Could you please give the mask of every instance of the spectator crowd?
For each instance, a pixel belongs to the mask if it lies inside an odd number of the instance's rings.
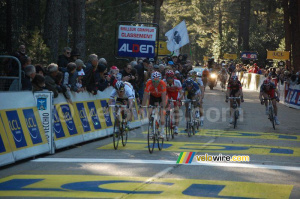
[[[107,88],[114,85],[119,79],[131,83],[135,91],[135,95],[139,102],[143,97],[144,89],[146,82],[150,77],[153,71],[159,71],[164,79],[167,70],[173,70],[177,79],[184,81],[187,77],[189,71],[193,69],[192,63],[186,54],[169,56],[159,60],[149,59],[137,59],[125,64],[121,67],[113,66],[109,66],[105,58],[100,58],[95,54],[89,54],[87,62],[79,59],[80,55],[77,51],[67,47],[64,48],[56,63],[52,63],[45,67],[39,64],[32,66],[30,57],[26,55],[26,49],[24,45],[20,45],[19,49],[14,55],[20,61],[22,74],[21,77],[21,86],[22,90],[39,91],[47,89],[53,92],[55,99],[61,92],[71,104],[70,92],[77,93],[87,91],[95,96],[99,91],[103,91]],[[251,65],[236,64],[232,63],[228,64],[223,63],[222,66],[226,68],[230,71],[254,73],[264,75],[273,79],[282,84],[286,81],[293,85],[300,84],[300,72],[294,73],[286,69],[286,67],[270,68],[261,68],[255,63]],[[6,76],[18,76],[19,68],[16,62],[8,59],[2,72]],[[14,91],[18,90],[18,80],[10,81],[6,90]],[[8,82],[0,81],[0,87]]]

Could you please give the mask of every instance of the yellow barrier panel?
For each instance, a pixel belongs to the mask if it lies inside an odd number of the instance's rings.
[[[8,164],[15,162],[12,152],[9,142],[9,141],[5,132],[4,125],[3,127],[2,119],[0,119],[0,166]]]

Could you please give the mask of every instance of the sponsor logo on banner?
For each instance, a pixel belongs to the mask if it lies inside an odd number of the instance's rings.
[[[77,107],[77,111],[78,109],[80,119],[83,127],[84,132],[86,132],[91,131],[91,130],[87,116],[86,111],[84,107],[84,104],[82,103],[77,103],[76,105]]]
[[[118,55],[120,56],[135,57],[146,57],[153,58],[155,55],[156,27],[144,27],[130,26],[121,25],[119,26],[118,45]]]
[[[287,95],[285,99],[285,102],[289,104],[295,105],[300,107],[300,90],[292,89],[290,87]]]
[[[19,148],[27,146],[27,144],[24,135],[21,125],[18,115],[17,111],[15,110],[13,111],[6,111],[6,113],[10,129],[12,133],[16,146],[16,148]]]
[[[37,144],[42,143],[42,139],[40,133],[35,116],[33,110],[34,109],[24,109],[23,112],[25,119],[26,125],[29,131],[33,144]]]
[[[49,96],[45,95],[41,95],[37,96],[37,106],[38,110],[47,110],[47,97]]]
[[[112,123],[111,118],[109,114],[105,114],[105,110],[103,109],[103,112],[105,119],[107,127],[113,126],[112,125]],[[107,105],[107,101],[105,100],[101,100],[101,105],[103,108],[106,107]]]
[[[171,53],[167,48],[167,42],[163,41],[159,41],[158,50],[158,55],[161,56],[165,56],[171,54]],[[156,41],[156,45],[155,48],[156,48],[158,43]]]
[[[289,60],[290,54],[290,52],[288,51],[267,51],[267,59],[272,59],[285,60]]]
[[[251,59],[255,59],[254,60],[258,58],[258,56],[257,52],[241,52],[241,58],[244,59],[249,59],[247,60]]]
[[[232,60],[237,59],[237,55],[235,54],[231,54],[225,53],[224,55],[224,59],[227,59]]]
[[[98,116],[96,108],[94,102],[87,102],[87,103],[89,110],[89,114],[93,123],[95,129],[98,130],[96,129],[101,129],[101,125],[100,120]]]
[[[70,108],[68,104],[63,104],[65,105],[61,105],[61,109],[64,117],[64,119],[66,123],[66,125],[70,134],[70,135],[74,135],[77,134],[77,130],[73,119],[72,114],[70,110]]]
[[[1,133],[0,136],[0,154],[4,152],[6,152],[5,146],[4,145],[3,140],[1,136]],[[0,130],[2,130],[1,128]]]
[[[56,138],[66,137],[65,136],[65,134],[60,120],[56,107],[53,108],[54,124],[54,132],[56,136]]]

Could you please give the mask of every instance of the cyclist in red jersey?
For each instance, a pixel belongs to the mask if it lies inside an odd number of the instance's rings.
[[[164,138],[164,131],[165,125],[164,110],[166,106],[166,83],[162,80],[161,79],[161,73],[159,72],[153,72],[151,75],[151,79],[147,81],[144,93],[142,104],[142,106],[145,106],[149,99],[149,105],[154,106],[155,106],[157,102],[161,107],[161,112],[160,123],[161,131],[159,132],[160,138]],[[149,113],[151,113],[153,108],[149,108]]]
[[[260,88],[260,91],[259,98],[261,101],[262,106],[264,104],[265,104],[266,110],[266,115],[270,114],[269,113],[268,108],[268,102],[267,100],[263,101],[263,97],[265,99],[271,98],[273,103],[275,116],[274,118],[276,125],[279,125],[280,123],[277,117],[278,109],[277,110],[277,105],[276,101],[279,102],[280,93],[279,92],[274,83],[270,82],[270,80],[269,79],[265,79],[263,83]],[[277,95],[274,94],[276,93]]]
[[[167,95],[168,99],[178,100],[182,99],[183,95],[181,82],[177,79],[175,79],[175,75],[173,71],[171,70],[170,70],[166,72],[166,78],[164,81],[166,82],[167,86]],[[174,102],[174,109],[175,119],[174,134],[178,134],[179,116],[179,104],[178,102]]]

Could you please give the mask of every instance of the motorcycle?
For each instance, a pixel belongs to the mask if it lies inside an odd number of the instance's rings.
[[[209,77],[208,78],[208,86],[209,86],[212,91],[213,89],[217,84],[217,74],[213,73],[210,73]]]

